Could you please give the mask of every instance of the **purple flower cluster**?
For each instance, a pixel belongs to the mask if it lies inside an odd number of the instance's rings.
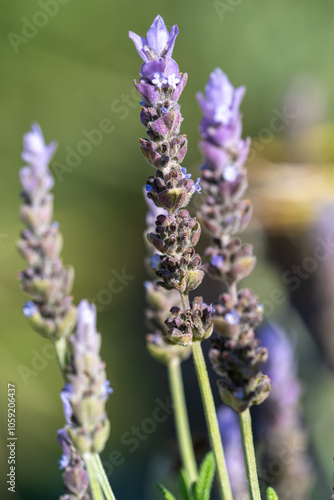
[[[23,306],[23,313],[28,318],[31,325],[38,333],[54,340],[70,333],[75,324],[76,310],[72,303],[71,291],[74,274],[72,268],[67,268],[63,266],[60,256],[62,241],[58,223],[52,222],[53,212],[53,197],[50,191],[55,183],[48,167],[57,145],[53,142],[46,146],[40,127],[34,123],[31,131],[24,136],[24,149],[21,158],[29,164],[20,170],[20,180],[23,188],[22,195],[23,202],[20,212],[20,216],[26,227],[22,232],[18,247],[21,254],[28,264],[27,269],[19,273],[22,289],[32,298]]]
[[[196,219],[191,217],[185,207],[195,192],[201,192],[200,179],[195,182],[185,168],[180,165],[187,151],[187,136],[179,135],[182,118],[178,101],[187,80],[187,75],[180,73],[177,63],[171,58],[178,29],[175,25],[169,33],[161,17],[157,16],[149,30],[146,39],[131,32],[129,34],[142,60],[139,83],[135,82],[135,86],[142,97],[142,110],[140,116],[141,123],[147,128],[147,138],[140,140],[141,151],[150,164],[155,168],[155,175],[149,178],[146,185],[147,198],[166,212],[158,215],[153,229],[148,233],[148,240],[158,252],[151,259],[151,265],[159,279],[159,284],[168,290],[177,290],[185,295],[199,286],[203,278],[201,259],[194,249],[200,234],[200,226]]]
[[[242,99],[245,92],[245,87],[241,87],[234,89],[227,77],[219,67],[211,73],[208,83],[205,89],[205,96],[199,92],[197,96],[204,115],[200,125],[200,129],[203,139],[200,144],[203,153],[208,162],[220,169],[223,177],[226,181],[234,182],[248,155],[250,140],[242,140],[241,136],[242,132],[242,123],[239,108]]]
[[[202,175],[201,182],[206,198],[197,216],[211,236],[211,244],[205,251],[205,270],[213,278],[224,282],[228,288],[228,293],[222,295],[214,305],[216,311],[213,316],[216,335],[209,355],[214,368],[220,376],[218,384],[222,400],[240,413],[252,405],[261,403],[269,394],[270,386],[269,379],[260,371],[267,358],[266,348],[261,348],[253,330],[262,320],[262,308],[250,290],[237,291],[237,283],[251,273],[255,264],[252,246],[242,243],[235,235],[246,227],[251,216],[251,203],[247,200],[240,200],[247,186],[247,172],[244,165],[249,149],[249,139],[242,140],[242,122],[239,107],[245,91],[244,86],[234,89],[227,77],[220,69],[216,69],[210,76],[204,95],[198,93],[198,100],[203,111],[203,116],[200,127],[202,138],[200,145],[205,161],[201,171]]]
[[[172,58],[172,54],[176,37],[178,33],[178,28],[175,24],[169,33],[161,16],[157,16],[147,33],[147,38],[141,37],[130,31],[129,36],[133,41],[138,52],[144,63],[141,68],[140,72],[141,76],[151,81],[157,88],[168,87],[175,89],[177,84],[180,83],[180,76],[178,65]]]
[[[189,201],[193,193],[200,190],[199,180],[195,183],[180,165],[187,151],[187,138],[183,135],[179,135],[182,117],[178,100],[187,80],[187,74],[180,75],[177,63],[171,58],[176,36],[178,32],[177,26],[173,26],[169,33],[161,17],[157,16],[147,34],[147,39],[130,32],[129,36],[133,41],[139,54],[144,62],[140,71],[141,81],[133,83],[143,99],[140,119],[143,125],[147,127],[148,139],[140,139],[140,146],[143,154],[150,164],[157,169],[155,177],[150,177],[146,185],[147,197],[153,199],[156,205],[172,213],[185,206]]]
[[[172,358],[177,358],[181,361],[187,359],[190,355],[191,349],[176,345],[172,345],[165,342],[164,338],[168,331],[165,321],[171,308],[176,305],[181,307],[181,300],[178,290],[168,290],[158,285],[155,276],[155,262],[160,262],[159,253],[152,257],[156,249],[148,241],[146,237],[146,233],[153,233],[155,229],[155,222],[160,217],[168,217],[168,212],[156,206],[152,199],[145,197],[148,209],[146,217],[146,222],[147,228],[144,239],[147,245],[147,256],[145,260],[148,273],[150,276],[151,280],[144,283],[147,308],[145,310],[146,325],[150,333],[146,335],[147,348],[150,354],[156,359],[164,364],[168,364]]]

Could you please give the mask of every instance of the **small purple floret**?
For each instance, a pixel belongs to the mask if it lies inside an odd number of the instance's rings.
[[[157,267],[160,263],[161,260],[159,255],[157,254],[155,254],[150,260],[152,268],[155,269],[157,269]]]
[[[105,387],[107,395],[112,394],[113,392],[113,388],[110,387],[110,382],[111,381],[107,380],[105,382]]]
[[[223,171],[222,176],[224,180],[229,182],[233,182],[237,179],[238,175],[238,170],[237,166],[233,164],[230,164],[226,166]]]
[[[60,460],[59,461],[59,469],[62,470],[69,466],[69,460],[66,455],[63,454]]]
[[[199,103],[202,108],[205,118],[206,118],[213,123],[227,125],[231,120],[239,118],[239,106],[245,91],[245,87],[234,88],[227,77],[220,68],[216,68],[211,74],[205,89],[205,97],[200,93],[197,95]]]
[[[232,309],[229,313],[225,314],[225,321],[231,325],[235,325],[239,323],[240,321],[240,317],[238,313],[235,309]]]
[[[131,31],[129,33],[129,38],[133,41],[138,52],[144,63],[150,62],[150,61],[164,57],[168,57],[171,58],[175,42],[176,37],[178,33],[178,29],[177,25],[174,25],[169,33],[161,16],[158,14],[147,33],[147,38],[142,37]]]
[[[194,186],[196,190],[200,195],[201,193],[200,178],[198,178]]]
[[[189,174],[187,173],[187,169],[185,167],[181,167],[181,171],[185,179],[189,179],[191,178],[191,174]]]
[[[32,316],[38,311],[36,306],[33,301],[28,301],[24,304],[23,308],[23,312],[24,316],[29,318],[30,317]]]
[[[210,311],[211,314],[215,313],[215,309],[213,308],[212,303],[209,305]]]
[[[223,257],[219,255],[216,255],[211,257],[211,264],[216,267],[221,267],[224,261]]]

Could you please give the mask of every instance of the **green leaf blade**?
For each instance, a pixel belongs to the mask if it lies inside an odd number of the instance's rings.
[[[275,491],[272,487],[268,487],[267,490],[267,500],[279,500],[279,499]]]
[[[187,474],[187,472],[183,469],[181,469],[179,477],[179,484],[180,496],[181,500],[193,500],[191,493],[188,488],[189,488],[189,480]]]
[[[165,487],[160,483],[156,482],[155,485],[162,493],[164,496],[165,500],[177,500],[175,496]]]
[[[199,473],[199,477],[194,487],[195,496],[196,500],[210,500],[210,495],[212,487],[214,477],[216,469],[216,464],[214,455],[211,450],[204,458],[200,467]]]

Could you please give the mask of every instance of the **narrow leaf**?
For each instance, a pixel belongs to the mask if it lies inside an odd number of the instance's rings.
[[[189,482],[186,471],[183,469],[181,469],[179,477],[179,486],[181,498],[181,500],[192,500],[192,496],[191,495],[188,491],[188,486]]]
[[[276,493],[272,487],[268,487],[267,490],[267,500],[279,500],[279,499]]]
[[[215,458],[213,453],[211,450],[204,458],[200,467],[199,473],[199,477],[195,487],[195,492],[196,500],[210,500],[210,495],[213,481],[216,468]]]
[[[157,483],[156,481],[155,485],[162,493],[163,494],[165,499],[168,500],[177,500],[173,494],[166,488],[160,483]]]

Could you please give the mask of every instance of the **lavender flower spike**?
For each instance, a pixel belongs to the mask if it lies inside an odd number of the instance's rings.
[[[236,411],[242,412],[252,405],[261,403],[269,394],[270,387],[269,378],[262,374],[261,369],[267,358],[267,349],[259,347],[259,343],[255,336],[254,329],[262,321],[263,309],[250,289],[237,291],[237,284],[252,272],[255,262],[251,245],[243,244],[234,234],[243,231],[250,219],[252,211],[251,203],[247,200],[240,200],[247,186],[247,171],[243,164],[248,154],[249,140],[244,141],[241,137],[242,125],[239,107],[245,88],[241,87],[235,90],[224,73],[217,68],[211,75],[205,90],[205,97],[199,93],[198,98],[204,114],[200,127],[202,138],[200,145],[204,157],[205,163],[201,169],[202,174],[201,183],[207,198],[197,216],[212,237],[211,244],[205,251],[205,269],[212,278],[222,281],[228,286],[228,293],[222,294],[213,306],[215,310],[213,320],[216,334],[210,356],[214,369],[221,377],[218,384],[222,400]]]
[[[152,357],[164,364],[168,365],[172,358],[177,358],[182,361],[188,358],[191,353],[191,347],[185,348],[182,346],[168,344],[163,340],[168,331],[165,321],[172,306],[181,306],[181,300],[178,290],[167,290],[157,284],[156,279],[150,281],[145,281],[144,285],[147,307],[145,310],[146,325],[150,333],[146,335],[147,348]],[[156,206],[153,200],[146,198],[147,205],[148,209],[146,217],[147,230],[149,233],[155,231],[155,222],[158,216],[168,216],[167,212]],[[151,278],[155,278],[154,268],[150,258],[155,253],[155,249],[148,242],[145,233],[145,239],[147,246],[147,255],[145,259],[145,263],[149,274]],[[157,254],[157,262],[160,263],[160,258]]]
[[[80,454],[89,453],[99,453],[103,450],[105,443],[108,438],[110,425],[105,410],[106,401],[110,392],[109,383],[106,378],[105,367],[99,356],[101,339],[96,330],[96,313],[94,305],[89,304],[86,300],[82,300],[78,307],[78,318],[76,331],[70,336],[71,354],[71,360],[66,375],[66,384],[61,393],[67,425],[66,430],[69,437]]]
[[[197,288],[203,279],[200,256],[196,254],[194,248],[200,236],[200,225],[184,208],[189,202],[194,193],[200,191],[199,180],[195,183],[185,169],[180,165],[187,151],[187,138],[183,135],[179,135],[182,117],[178,100],[186,83],[187,75],[180,76],[177,63],[171,57],[175,38],[178,31],[176,26],[168,33],[162,20],[158,15],[149,31],[147,41],[150,45],[149,60],[143,64],[140,71],[141,77],[139,82],[134,85],[143,98],[143,106],[140,117],[141,122],[147,129],[147,138],[140,139],[140,145],[143,155],[155,169],[155,176],[150,177],[146,185],[147,197],[158,207],[165,210],[165,213],[157,216],[155,226],[147,236],[148,240],[158,252],[152,259],[160,285],[169,290],[178,290],[182,295]],[[208,319],[206,314],[204,323],[199,319],[196,332],[199,340],[209,334]],[[179,333],[168,340],[183,345],[191,343],[191,336],[188,331],[185,336]],[[136,37],[135,41],[137,49],[145,46],[146,40]],[[201,318],[203,314],[202,308],[194,306],[194,317]],[[134,38],[131,32],[129,37]]]
[[[34,123],[30,132],[24,136],[24,149],[21,157],[29,164],[20,170],[20,179],[23,189],[22,195],[23,201],[20,212],[21,219],[26,226],[22,232],[18,247],[20,252],[28,265],[27,269],[19,274],[23,291],[27,293],[32,299],[25,304],[23,311],[33,328],[43,336],[56,340],[72,331],[76,318],[76,310],[72,303],[71,291],[74,274],[73,269],[64,267],[60,257],[62,246],[62,239],[57,223],[52,222],[53,210],[53,197],[50,191],[55,183],[49,170],[48,165],[56,148],[56,143],[45,144],[40,127]]]

